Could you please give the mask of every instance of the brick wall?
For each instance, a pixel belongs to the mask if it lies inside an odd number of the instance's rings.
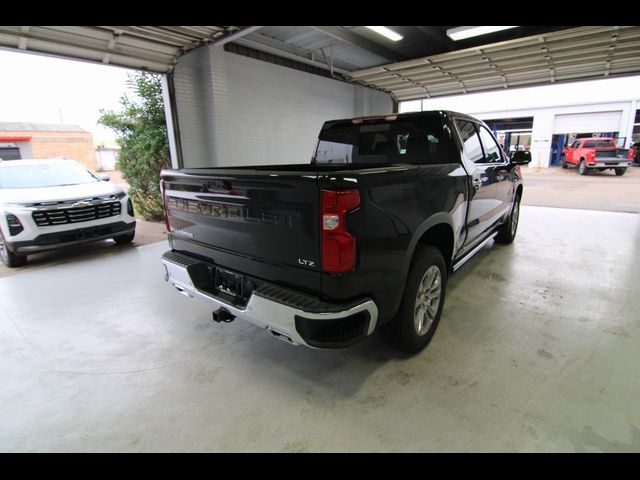
[[[0,131],[0,136],[31,136],[31,146],[32,158],[36,159],[40,159],[63,156],[80,162],[90,169],[95,171],[97,166],[96,162],[94,144],[91,132],[79,132],[75,131],[69,132],[24,131],[4,131]]]

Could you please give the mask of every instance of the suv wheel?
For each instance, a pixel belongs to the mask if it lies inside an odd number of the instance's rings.
[[[416,251],[408,277],[402,302],[397,316],[386,325],[387,340],[394,346],[409,353],[417,353],[427,346],[434,334],[440,319],[444,303],[447,278],[446,264],[440,250],[432,246],[420,246]]]
[[[615,168],[615,173],[617,176],[621,176],[625,174],[626,170],[626,168]]]
[[[5,243],[4,237],[0,232],[0,257],[5,266],[12,268],[22,266],[26,264],[27,257],[14,254],[13,252],[9,251]]]
[[[135,236],[135,231],[131,232],[131,233],[115,237],[113,237],[113,240],[118,244],[124,244],[131,243],[133,240]]]

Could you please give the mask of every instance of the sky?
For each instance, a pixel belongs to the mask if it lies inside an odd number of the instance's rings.
[[[127,75],[134,70],[104,65],[61,59],[39,55],[0,50],[0,122],[26,122],[75,124],[93,133],[94,142],[106,141],[115,139],[114,132],[96,124],[100,109],[113,110],[120,110],[119,98],[127,91],[126,83]]]

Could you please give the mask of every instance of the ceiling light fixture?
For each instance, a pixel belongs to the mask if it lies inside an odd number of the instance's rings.
[[[383,36],[393,41],[398,41],[404,37],[384,26],[366,26],[366,28],[370,29]]]
[[[446,33],[449,37],[455,41],[473,37],[504,30],[514,28],[517,26],[461,26],[449,29],[448,29]]]

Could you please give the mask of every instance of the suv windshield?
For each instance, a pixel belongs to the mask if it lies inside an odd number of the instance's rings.
[[[100,181],[93,174],[80,164],[76,163],[22,164],[22,166],[17,159],[13,165],[0,165],[0,188],[10,189],[19,188],[35,188],[82,184],[90,183]]]
[[[318,164],[386,164],[404,163],[417,164],[430,164],[445,163],[449,161],[448,148],[440,116],[428,116],[399,118],[395,120],[366,120],[362,123],[354,123],[350,120],[344,121],[327,122],[321,131],[314,156],[314,162]]]

